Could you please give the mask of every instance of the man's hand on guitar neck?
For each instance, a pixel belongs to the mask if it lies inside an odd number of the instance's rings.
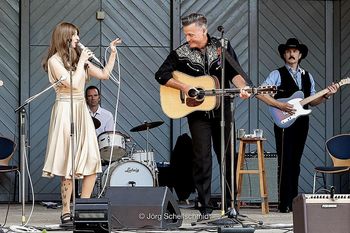
[[[250,88],[249,86],[245,86],[245,87],[240,89],[240,95],[239,93],[240,98],[244,99],[248,99],[251,95],[251,93],[247,92],[246,89],[250,89]]]
[[[322,96],[310,102],[311,107],[312,106],[315,106],[325,101],[330,98],[330,96],[334,95],[338,90],[340,86],[339,85],[338,83],[333,83],[327,87],[328,92]]]

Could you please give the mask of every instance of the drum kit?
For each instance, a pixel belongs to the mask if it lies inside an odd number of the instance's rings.
[[[153,151],[149,150],[149,141],[148,137],[150,129],[157,127],[163,124],[163,121],[157,121],[155,122],[146,122],[131,129],[130,131],[133,132],[147,131],[146,140],[146,150],[134,150],[135,144],[134,144],[129,151],[127,144],[131,142],[130,136],[127,135],[120,132],[107,131],[98,135],[98,142],[101,156],[102,164],[108,164],[108,167],[104,171],[100,180],[104,186],[110,187],[111,186],[140,186],[147,187],[158,186],[158,172]]]

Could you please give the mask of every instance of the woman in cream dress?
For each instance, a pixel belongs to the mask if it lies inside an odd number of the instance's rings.
[[[90,198],[96,179],[96,173],[101,172],[101,163],[99,149],[94,126],[85,101],[84,94],[85,83],[92,77],[99,79],[108,79],[114,65],[116,57],[116,45],[122,42],[119,38],[110,42],[111,53],[105,68],[101,69],[92,64],[88,59],[94,55],[87,47],[82,50],[78,49],[79,37],[79,31],[77,27],[70,23],[63,22],[57,25],[53,31],[47,57],[43,60],[43,66],[48,75],[50,83],[53,83],[65,76],[66,79],[55,87],[56,95],[56,99],[52,109],[50,123],[46,155],[43,171],[43,177],[61,176],[61,182],[62,213],[61,218],[62,225],[71,221],[70,204],[72,193],[72,164],[71,121],[71,112],[70,93],[72,88],[73,98],[74,145],[75,159],[74,172],[75,178],[83,179],[82,183],[81,198]],[[69,43],[71,47],[71,66],[69,60]],[[70,84],[70,70],[72,70],[72,87]]]

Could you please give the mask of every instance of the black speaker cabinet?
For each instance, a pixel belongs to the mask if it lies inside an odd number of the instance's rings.
[[[303,194],[296,197],[293,201],[293,219],[294,233],[350,233],[350,194],[336,194],[332,197],[328,194]]]
[[[110,216],[108,199],[104,198],[96,199],[98,198],[91,198],[87,199],[76,199],[76,202],[74,216],[74,233],[82,232],[86,232],[103,233],[111,232],[109,222],[109,216]]]
[[[182,223],[182,217],[176,201],[173,195],[170,191],[168,187],[109,187],[106,191],[105,197],[109,199],[111,208],[111,213],[110,222],[112,229],[174,229],[180,227]]]

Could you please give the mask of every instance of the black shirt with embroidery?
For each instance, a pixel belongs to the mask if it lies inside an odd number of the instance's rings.
[[[220,40],[214,37],[210,37],[208,34],[208,42],[204,54],[198,49],[190,48],[188,43],[184,43],[176,49],[170,52],[170,53],[155,75],[156,80],[161,84],[164,85],[168,80],[172,78],[172,72],[176,70],[187,74],[194,77],[205,75],[209,75],[214,76],[221,82],[221,75],[220,52]],[[226,60],[225,67],[225,88],[230,88],[229,81],[232,81],[232,78],[238,74],[238,72],[232,68],[230,64]],[[236,54],[228,41],[227,42],[227,51],[238,63]]]

